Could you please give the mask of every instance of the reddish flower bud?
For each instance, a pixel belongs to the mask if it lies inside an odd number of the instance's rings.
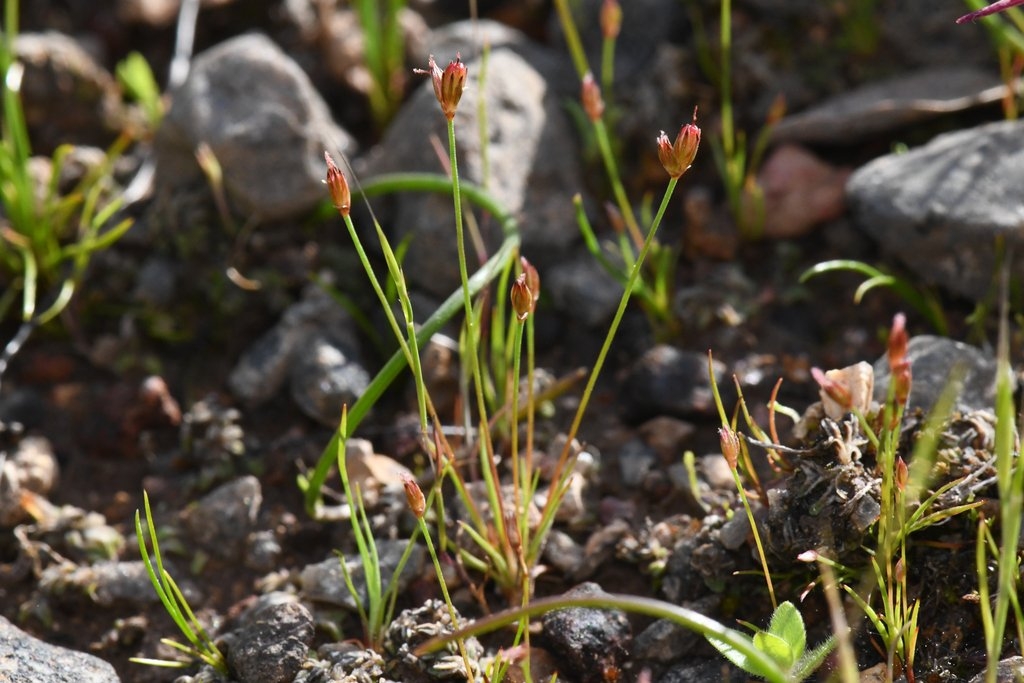
[[[525,272],[517,277],[511,288],[510,295],[512,306],[516,314],[517,319],[520,323],[525,321],[533,309],[534,303],[533,294],[527,282],[527,276]]]
[[[409,507],[418,519],[422,519],[425,513],[425,509],[426,505],[424,496],[419,486],[413,477],[406,473],[402,473],[401,476]]]
[[[895,482],[897,489],[901,492],[905,491],[906,489],[909,478],[909,469],[906,463],[900,455],[895,464]]]
[[[522,549],[522,539],[518,525],[518,521],[515,514],[510,510],[505,512],[504,519],[506,533],[512,549],[518,556]]]
[[[622,10],[620,4],[615,0],[604,0],[600,12],[599,20],[603,38],[606,39],[613,39],[617,37],[621,29],[622,19]]]
[[[593,122],[600,120],[603,114],[605,107],[599,86],[594,79],[592,73],[588,72],[584,75],[582,82],[581,99],[583,108],[589,119]]]
[[[693,122],[682,126],[674,142],[670,142],[663,130],[657,139],[659,159],[668,174],[673,178],[678,178],[689,169],[696,155],[699,146],[701,135],[701,130],[696,124],[696,108],[694,109]]]
[[[899,313],[894,316],[893,322],[888,339],[887,352],[888,363],[891,371],[895,373],[897,367],[904,363],[906,359],[908,344],[908,334],[906,328],[906,319],[904,314]]]
[[[892,369],[892,380],[894,383],[894,401],[897,406],[901,406],[905,405],[909,397],[912,385],[912,376],[911,365],[909,361],[905,360]]]
[[[533,296],[533,309],[535,309],[541,293],[541,287],[539,274],[537,270],[526,258],[521,256],[520,261],[521,266],[526,278],[526,283],[530,290]]]
[[[435,95],[440,104],[445,117],[450,121],[454,118],[458,105],[464,90],[467,77],[467,68],[461,61],[461,55],[457,53],[456,58],[442,71],[431,54],[428,61],[428,70],[415,69],[416,73],[426,74],[431,77]]]
[[[738,435],[731,429],[727,427],[719,428],[720,444],[723,455],[726,459],[729,466],[732,470],[736,470],[738,465],[738,459],[740,452],[740,443]]]
[[[853,406],[853,402],[851,394],[848,388],[843,384],[816,367],[811,367],[811,373],[812,377],[818,384],[820,388],[820,393],[823,400],[827,397],[836,403],[842,412],[841,415],[851,410]]]
[[[335,207],[343,218],[349,215],[351,204],[351,198],[350,189],[346,177],[337,166],[326,150],[324,154],[327,167],[327,175],[325,181],[329,188]]]

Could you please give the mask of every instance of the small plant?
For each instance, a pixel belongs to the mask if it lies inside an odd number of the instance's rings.
[[[115,72],[118,80],[127,93],[139,103],[145,115],[146,123],[150,132],[154,132],[159,127],[164,115],[164,106],[156,79],[149,64],[139,52],[132,52],[116,65]]]
[[[364,58],[372,79],[372,84],[369,95],[372,115],[379,128],[383,128],[393,117],[404,95],[406,79],[404,71],[404,46],[402,28],[398,18],[406,5],[405,0],[357,0],[353,3],[361,25],[364,39]]]
[[[806,631],[802,616],[792,602],[784,601],[774,610],[767,630],[756,629],[753,636],[749,637],[750,647],[766,655],[785,672],[786,680],[797,683],[806,679],[816,671],[835,647],[835,636],[830,637],[810,651],[806,651]],[[748,650],[742,651],[712,635],[705,634],[706,639],[724,656],[737,666],[755,676],[768,678],[771,672],[762,668],[763,664],[751,657]]]
[[[38,188],[29,168],[31,146],[20,96],[23,67],[15,58],[14,47],[18,24],[18,0],[7,0],[0,44],[0,97],[2,101],[3,120],[0,132],[0,202],[5,217],[0,222],[0,268],[9,278],[9,285],[0,297],[0,319],[5,317],[21,291],[20,321],[21,326],[0,354],[0,379],[11,360],[35,329],[51,321],[64,311],[83,277],[92,255],[109,247],[131,227],[131,219],[114,220],[123,202],[120,198],[111,199],[111,166],[128,142],[127,136],[122,136],[108,151],[104,163],[90,171],[70,194],[61,197],[57,187],[63,162],[72,149],[63,145],[53,153],[50,178],[45,188]]]
[[[811,279],[827,273],[848,271],[862,274],[867,278],[859,285],[854,294],[853,301],[858,304],[869,291],[879,287],[888,287],[898,294],[913,308],[926,319],[937,333],[944,336],[948,335],[949,327],[942,304],[938,297],[930,290],[916,288],[906,280],[866,263],[850,259],[837,259],[818,263],[801,274],[799,281],[803,283]]]
[[[209,665],[226,677],[229,672],[225,657],[200,623],[175,581],[164,567],[147,492],[144,491],[144,506],[146,526],[144,531],[139,510],[135,515],[135,528],[139,550],[151,582],[165,609],[189,644],[184,644],[169,638],[161,639],[162,643]],[[178,668],[189,666],[188,662],[142,658],[131,658],[134,663],[163,667]],[[147,549],[147,535],[153,550],[153,559]]]
[[[768,145],[772,130],[785,113],[785,103],[781,96],[776,98],[761,129],[752,144],[748,145],[747,133],[736,126],[732,87],[732,30],[731,0],[722,0],[720,7],[719,28],[719,49],[717,59],[713,56],[697,4],[691,2],[691,16],[696,27],[699,61],[705,73],[716,85],[720,99],[720,132],[711,141],[714,161],[723,181],[730,210],[742,236],[753,239],[761,235],[765,219],[764,196],[756,177]]]

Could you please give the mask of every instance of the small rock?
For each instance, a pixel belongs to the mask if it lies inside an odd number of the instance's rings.
[[[343,403],[351,404],[364,391],[370,380],[369,374],[360,361],[360,348],[350,316],[320,286],[309,286],[303,293],[302,299],[289,307],[276,325],[247,349],[232,371],[227,382],[233,394],[249,406],[262,404],[276,394],[286,381],[290,381],[291,395],[298,406],[311,417],[329,426],[336,426]]]
[[[552,529],[548,534],[542,553],[545,562],[559,571],[566,576],[572,576],[582,564],[584,557],[583,548],[568,534],[558,529]]]
[[[579,252],[570,256],[545,273],[542,279],[544,291],[548,292],[558,309],[566,312],[584,326],[593,328],[604,326],[612,316],[621,299],[623,288],[593,257],[589,252]]]
[[[23,506],[23,493],[31,492],[45,497],[56,484],[59,474],[59,467],[50,442],[42,437],[27,437],[19,440],[16,446],[11,449],[0,448],[0,453],[6,453],[6,458],[0,459],[0,527],[12,527],[31,518],[29,512]]]
[[[323,561],[303,568],[300,575],[300,582],[304,598],[343,607],[355,612],[358,606],[347,588],[339,557],[331,556]],[[404,540],[384,540],[376,541],[382,578],[384,582],[383,590],[387,590],[389,582],[408,543]],[[411,579],[418,576],[425,560],[426,551],[421,544],[414,544],[403,572],[397,579],[399,594],[403,591]],[[347,555],[344,560],[361,601],[365,604],[368,598],[365,575],[359,554]]]
[[[97,657],[46,643],[20,630],[5,618],[0,615],[0,677],[13,683],[120,683],[120,679],[111,665]]]
[[[620,449],[618,460],[620,469],[621,481],[626,487],[635,487],[640,485],[649,471],[657,466],[657,456],[654,451],[638,438],[633,438],[626,442]]]
[[[806,110],[784,118],[772,131],[772,141],[777,142],[798,142],[808,144],[852,144],[895,131],[899,128],[961,110],[998,101],[1005,97],[1005,86],[991,71],[971,66],[946,66],[928,68],[860,86]]]
[[[1024,182],[1024,120],[1000,122],[941,135],[922,147],[904,153],[886,155],[856,170],[847,184],[848,199],[858,226],[923,280],[963,296],[980,300],[990,288],[996,271],[995,237],[1004,236],[1008,245],[1021,243],[1020,225],[1024,224],[1024,205],[1006,199],[1017,195]]]
[[[215,556],[226,558],[235,557],[244,548],[249,533],[253,530],[262,502],[262,493],[259,480],[249,474],[222,485],[187,508],[183,514],[183,523],[196,543]]]
[[[427,601],[422,607],[404,610],[396,616],[385,632],[383,647],[386,658],[386,671],[388,676],[404,683],[425,683],[436,680],[463,680],[476,681],[481,674],[477,669],[484,648],[474,636],[463,640],[463,644],[472,672],[467,672],[466,663],[457,644],[452,642],[434,652],[417,655],[413,650],[431,638],[450,633],[466,624],[457,611],[453,615],[445,603],[436,599]]]
[[[681,459],[683,452],[683,444],[695,434],[697,428],[691,423],[668,416],[657,416],[645,422],[639,426],[638,431],[644,440],[657,454],[663,463],[676,463]]]
[[[708,372],[708,361],[706,355],[682,350],[668,345],[661,344],[652,348],[632,365],[622,387],[621,404],[626,412],[626,418],[631,421],[645,420],[660,415],[683,417],[695,415],[712,415],[715,409]],[[716,360],[714,366],[716,381],[721,382],[726,367]]]
[[[68,563],[47,567],[40,578],[39,589],[42,594],[60,604],[69,604],[83,597],[102,606],[109,606],[119,602],[135,607],[152,605],[160,601],[154,590],[144,563],[139,561],[102,562],[89,566],[78,566]],[[172,567],[167,567],[190,604],[195,604],[201,597],[200,593],[187,577],[173,571]]]
[[[557,263],[558,253],[579,239],[571,203],[564,200],[586,185],[574,146],[574,134],[560,98],[551,90],[539,68],[509,48],[495,48],[490,55],[484,92],[475,87],[479,63],[466,58],[471,81],[458,106],[455,122],[458,131],[460,176],[465,181],[482,183],[483,165],[477,126],[478,98],[486,97],[489,139],[490,191],[507,211],[520,218],[524,252],[542,271]],[[392,229],[394,241],[409,233],[415,236],[402,267],[410,283],[436,296],[447,296],[460,284],[450,195],[406,193],[393,198],[391,215],[382,212],[382,224]],[[428,78],[399,112],[361,174],[364,178],[391,172],[440,171],[435,151],[429,142],[432,136],[447,140],[446,126]],[[490,252],[501,242],[501,228],[494,220],[481,222],[482,239]],[[434,54],[442,68],[455,54]]]
[[[566,674],[576,676],[578,680],[595,681],[609,681],[614,672],[621,671],[630,647],[631,629],[625,614],[619,610],[574,607],[548,612],[542,619],[545,639],[552,651],[562,659]],[[600,597],[607,594],[596,583],[586,582],[564,593],[566,597]]]
[[[783,145],[773,151],[765,161],[757,176],[758,185],[763,192],[763,204],[757,207],[747,205],[744,212],[757,211],[748,218],[753,226],[760,226],[763,236],[770,239],[790,239],[808,234],[818,225],[840,217],[845,212],[845,186],[851,171],[827,164],[804,148],[794,145]]]
[[[158,133],[156,143],[158,181],[170,189],[203,181],[194,156],[198,144],[206,143],[222,167],[226,192],[246,212],[267,220],[287,218],[309,211],[327,196],[322,181],[324,175],[323,152],[352,153],[354,145],[350,136],[334,123],[326,105],[301,68],[265,35],[249,34],[224,41],[196,57],[186,82],[172,94],[173,102]]]
[[[704,643],[704,638],[697,632],[687,629],[672,621],[665,619],[661,619],[654,622],[634,638],[633,653],[637,659],[652,661],[664,664],[676,660],[689,659],[695,649]],[[709,595],[696,603],[683,605],[704,615],[716,613],[721,600],[718,595]]]
[[[928,335],[920,335],[910,338],[907,349],[907,358],[911,361],[912,381],[907,410],[920,408],[927,413],[935,403],[958,369],[963,372],[963,385],[955,403],[962,412],[974,410],[992,410],[995,403],[995,388],[997,376],[997,360],[977,347],[947,338]],[[874,364],[875,380],[874,398],[881,403],[886,399],[890,373],[887,356],[883,356]]]
[[[996,679],[997,683],[1014,683],[1024,677],[1024,657],[1018,656],[1003,659],[999,662],[998,666]],[[983,683],[986,679],[985,673],[983,672],[971,678],[969,683]]]
[[[751,677],[745,672],[731,664],[723,658],[713,659],[691,659],[675,665],[669,669],[658,679],[658,683],[705,683],[709,681],[717,681],[721,683],[747,683]]]
[[[361,363],[355,349],[338,345],[323,337],[301,340],[296,350],[291,367],[289,384],[291,397],[303,412],[323,424],[331,426],[337,425],[344,407],[353,405],[370,384],[371,376]]]
[[[299,671],[306,656],[314,634],[313,618],[308,609],[296,602],[282,602],[265,606],[258,610],[243,627],[232,633],[232,643],[227,655],[229,665],[243,683],[289,683]]]
[[[38,152],[49,154],[60,144],[73,143],[104,147],[112,143],[120,128],[125,115],[116,81],[75,39],[53,31],[41,34],[23,33],[16,37],[15,54],[25,67],[22,79],[21,98],[34,149]]]

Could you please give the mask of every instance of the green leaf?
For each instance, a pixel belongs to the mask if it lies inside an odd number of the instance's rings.
[[[792,649],[792,659],[791,664],[802,656],[806,647],[806,630],[802,617],[796,607],[789,600],[778,605],[771,618],[768,630],[769,633],[782,639]]]
[[[781,637],[767,631],[759,631],[753,637],[753,644],[758,649],[768,655],[782,667],[786,669],[791,668],[797,658],[791,645]]]

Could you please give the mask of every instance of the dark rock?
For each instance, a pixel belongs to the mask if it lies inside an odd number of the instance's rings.
[[[544,273],[542,284],[545,292],[549,293],[556,307],[584,325],[591,328],[602,327],[610,320],[620,301],[623,291],[623,286],[603,268],[589,252],[581,251],[564,259],[555,267]]]
[[[750,680],[750,676],[727,661],[723,658],[716,659],[693,659],[677,664],[669,669],[658,679],[658,683],[705,683],[709,681],[717,681],[721,683],[746,683]]]
[[[262,502],[262,493],[259,479],[250,475],[238,478],[219,487],[186,509],[183,515],[183,521],[193,540],[204,549],[218,557],[227,558],[235,557],[244,549],[249,533],[253,530]]]
[[[313,618],[309,611],[299,603],[286,601],[265,606],[258,610],[244,626],[233,633],[232,643],[227,654],[229,666],[236,674],[241,683],[290,683],[299,671],[306,656],[314,634]]]
[[[997,683],[1014,683],[1020,680],[1024,675],[1024,657],[1018,656],[1002,659],[998,665],[996,679]],[[982,683],[987,679],[984,672],[973,677],[969,683]]]
[[[170,188],[203,182],[194,155],[200,142],[208,145],[222,168],[225,188],[242,210],[268,220],[287,218],[310,210],[327,196],[323,184],[324,171],[323,152],[352,153],[352,138],[333,122],[327,107],[301,68],[264,35],[250,34],[227,40],[197,56],[184,85],[172,93],[173,101],[157,136],[158,181]]]
[[[682,417],[713,414],[715,409],[708,371],[707,355],[682,350],[663,344],[653,347],[633,364],[622,387],[621,404],[629,421],[640,421],[659,415]],[[725,366],[716,360],[714,367],[716,381],[721,382]]]
[[[664,664],[673,661],[692,657],[695,649],[704,644],[704,637],[697,632],[687,629],[668,619],[661,619],[654,622],[635,637],[633,645],[633,654],[637,659],[650,661]],[[683,606],[703,614],[712,614],[716,612],[721,601],[718,595],[710,595],[693,604],[687,604]]]
[[[557,253],[579,238],[571,202],[565,200],[586,185],[574,146],[574,134],[561,101],[549,88],[541,71],[510,49],[500,48],[490,54],[485,90],[489,138],[490,190],[506,210],[520,218],[524,252],[539,269],[556,261]],[[416,235],[403,265],[409,282],[433,295],[447,296],[460,284],[451,195],[445,194],[404,194],[393,199],[391,212],[382,212],[382,221],[395,241],[410,233]],[[447,140],[446,124],[430,83],[425,81],[396,117],[362,172],[363,177],[395,172],[441,171],[430,137]],[[477,125],[479,91],[475,86],[479,65],[473,61],[466,62],[471,80],[462,98],[455,119],[461,180],[482,183],[483,164]],[[501,242],[500,227],[493,220],[481,222],[481,234],[489,251]],[[434,55],[441,67],[456,55]]]
[[[16,37],[15,50],[18,59],[25,67],[22,77],[21,96],[26,120],[35,152],[50,154],[60,144],[71,143],[106,146],[112,143],[123,122],[125,114],[117,85],[112,75],[99,65],[75,39],[57,32],[48,32],[40,34],[24,33]]]
[[[991,287],[996,271],[996,236],[1003,236],[1009,244],[1020,244],[1024,210],[1015,199],[1024,181],[1024,121],[1006,121],[941,135],[926,145],[903,154],[893,154],[882,157],[855,171],[847,186],[848,199],[859,227],[878,241],[885,250],[901,260],[921,279],[963,296],[981,299]]]
[[[363,366],[354,348],[337,344],[322,336],[317,336],[310,339],[301,340],[295,351],[290,373],[290,391],[292,398],[304,413],[326,425],[335,426],[340,419],[343,407],[352,405],[365,391],[371,380],[370,374]]]
[[[625,614],[619,610],[574,607],[552,611],[542,618],[545,639],[553,653],[559,656],[564,664],[565,673],[587,681],[600,681],[613,680],[611,672],[620,670],[627,656],[631,639],[631,629]],[[607,594],[596,584],[588,582],[579,585],[565,593],[565,597],[600,597]]]
[[[95,656],[63,648],[43,642],[20,630],[0,615],[0,677],[13,683],[119,683],[120,679],[111,665]]]
[[[340,562],[345,561],[353,583],[362,603],[366,604],[368,597],[365,574],[358,553],[341,559],[334,555],[318,563],[308,565],[302,569],[300,576],[303,598],[310,600],[340,606],[355,612],[358,606],[347,588]],[[377,545],[381,575],[384,581],[383,590],[387,590],[388,584],[408,543],[404,540],[378,540]],[[425,560],[426,550],[421,544],[415,544],[402,574],[395,579],[399,582],[398,592],[402,592],[412,578],[418,576]]]
[[[333,427],[339,420],[342,402],[350,404],[361,395],[371,378],[360,362],[360,348],[351,319],[345,310],[318,286],[310,286],[304,291],[302,299],[288,308],[277,325],[252,344],[233,369],[228,381],[233,394],[248,405],[258,405],[268,400],[278,392],[286,381],[290,381],[291,394],[297,405],[311,417]]]
[[[632,487],[639,486],[644,480],[645,475],[651,470],[657,466],[658,459],[656,453],[642,441],[638,438],[633,438],[626,442],[620,449],[618,456],[619,467],[621,475],[621,481],[625,486]]]
[[[973,66],[930,68],[881,81],[873,82],[846,92],[809,109],[785,118],[771,131],[774,142],[800,142],[808,144],[833,144],[837,141],[851,144],[944,114],[1000,100],[1005,94],[1005,85],[989,71]]]
[[[921,409],[927,413],[958,372],[962,372],[962,388],[957,397],[956,406],[963,412],[974,410],[990,410],[994,409],[997,362],[995,358],[978,348],[947,338],[921,334],[910,339],[907,348],[907,357],[911,361],[912,383],[908,403],[908,410]],[[880,403],[886,399],[890,373],[887,357],[883,355],[874,365],[875,382],[874,387],[874,399]]]

